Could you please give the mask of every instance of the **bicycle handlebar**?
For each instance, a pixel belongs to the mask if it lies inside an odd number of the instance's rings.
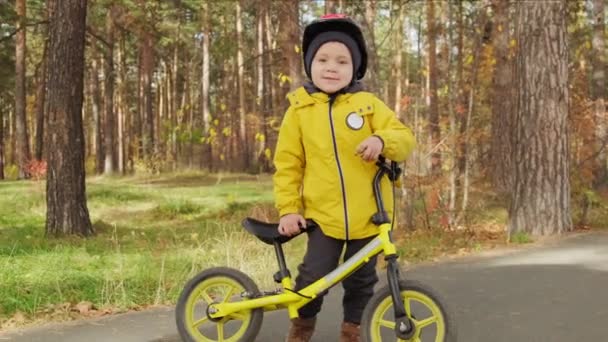
[[[392,182],[398,179],[402,171],[397,162],[393,161],[388,164],[384,156],[381,154],[375,164],[379,167],[374,177],[373,184],[373,188],[376,205],[378,211],[372,217],[372,222],[377,225],[385,223],[390,223],[390,220],[386,211],[383,203],[380,184],[382,177],[386,174]]]

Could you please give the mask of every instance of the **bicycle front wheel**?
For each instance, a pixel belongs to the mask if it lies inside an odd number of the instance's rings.
[[[369,301],[362,316],[361,329],[363,340],[373,342],[399,341],[414,342],[456,342],[456,333],[454,325],[444,303],[433,289],[419,282],[408,280],[400,280],[399,285],[402,299],[407,313],[415,328],[415,333],[409,340],[398,339],[395,332],[395,323],[392,297],[388,286],[381,288]]]
[[[176,321],[178,330],[183,341],[194,342],[222,341],[226,342],[247,341],[254,341],[261,327],[263,318],[263,309],[257,309],[237,312],[217,320],[211,320],[207,315],[207,309],[210,304],[232,302],[242,300],[241,294],[245,292],[255,295],[259,294],[258,287],[250,277],[236,269],[226,268],[211,268],[200,273],[188,282],[181,294],[176,307]]]

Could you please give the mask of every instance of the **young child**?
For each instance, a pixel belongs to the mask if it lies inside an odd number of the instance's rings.
[[[380,99],[363,90],[359,80],[365,75],[367,63],[366,45],[360,28],[350,19],[341,15],[327,15],[305,27],[302,46],[305,70],[311,81],[288,95],[290,105],[282,122],[274,159],[276,170],[273,180],[276,205],[280,213],[279,232],[283,235],[296,235],[306,223],[305,218],[314,220],[320,228],[308,231],[307,249],[303,262],[299,265],[295,288],[299,290],[319,279],[338,266],[345,245],[344,261],[348,259],[376,236],[379,230],[370,220],[376,211],[372,183],[377,167],[374,163],[380,154],[394,161],[403,161],[415,147],[415,140],[412,133]],[[344,313],[340,341],[359,341],[359,326],[363,310],[372,295],[377,278],[375,258],[343,282],[344,291],[343,306]],[[313,333],[317,315],[321,308],[324,297],[320,296],[299,310],[300,317],[292,320],[287,341],[309,341]],[[382,188],[385,203],[392,203],[391,183],[384,177]]]

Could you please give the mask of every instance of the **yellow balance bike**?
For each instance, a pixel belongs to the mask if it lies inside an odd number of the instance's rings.
[[[290,272],[286,265],[282,245],[293,238],[280,235],[277,229],[278,225],[247,218],[242,223],[245,229],[267,244],[274,246],[278,263],[279,271],[274,274],[274,280],[281,285],[279,289],[261,292],[254,281],[247,275],[236,269],[221,267],[207,269],[197,275],[186,284],[176,305],[176,321],[179,333],[184,341],[254,341],[261,328],[264,312],[286,308],[290,318],[298,318],[298,309],[346,278],[376,255],[383,253],[387,264],[386,275],[389,283],[376,291],[364,310],[361,323],[361,341],[451,342],[456,340],[455,326],[444,302],[433,289],[419,282],[400,278],[396,249],[391,237],[392,226],[384,207],[380,190],[380,181],[385,174],[393,181],[397,179],[401,171],[395,162],[388,164],[382,156],[377,163],[379,167],[373,182],[374,192],[378,212],[371,218],[379,228],[379,235],[358,252],[331,272],[312,284],[298,291],[294,290]],[[317,229],[314,221],[308,220],[306,229]]]

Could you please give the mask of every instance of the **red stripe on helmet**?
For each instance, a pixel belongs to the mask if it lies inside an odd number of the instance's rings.
[[[346,18],[347,16],[343,14],[326,14],[320,17],[322,19],[337,19]]]

